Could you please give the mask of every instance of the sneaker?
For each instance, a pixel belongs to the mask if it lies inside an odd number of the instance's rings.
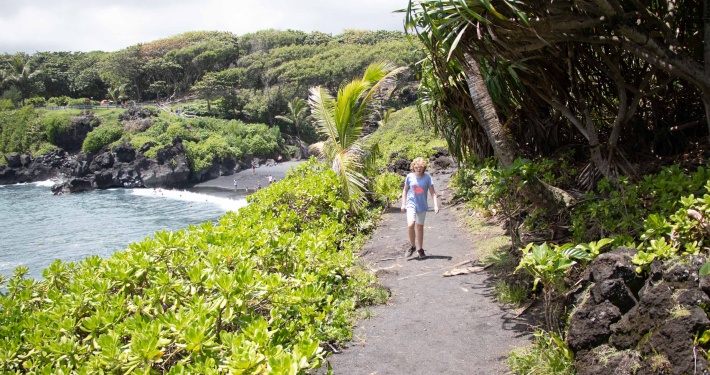
[[[426,255],[423,249],[418,249],[420,250],[417,250],[418,255],[420,258],[424,258]]]
[[[406,252],[406,257],[411,257],[415,250],[415,247],[414,246],[410,246],[410,247]]]

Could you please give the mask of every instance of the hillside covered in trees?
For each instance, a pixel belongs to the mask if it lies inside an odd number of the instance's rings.
[[[99,100],[108,99],[118,102],[160,101],[194,96],[206,99],[210,103],[208,113],[218,117],[273,125],[275,116],[287,112],[287,102],[294,97],[306,98],[308,87],[320,85],[334,92],[342,82],[359,74],[372,61],[387,61],[399,66],[413,66],[423,55],[415,50],[401,32],[349,30],[334,36],[317,32],[265,30],[240,36],[225,32],[191,32],[148,43],[131,46],[116,52],[38,52],[32,55],[18,54],[0,56],[0,65],[3,74],[0,95],[17,106],[28,100],[35,104],[44,104],[43,99],[57,105],[68,104],[67,98]],[[413,69],[403,83],[415,76]]]
[[[310,88],[319,86],[334,94],[343,82],[359,74],[373,61],[385,61],[404,68],[396,84],[382,88],[375,105],[380,116],[367,119],[366,125],[374,128],[384,115],[384,108],[400,109],[416,101],[416,62],[424,56],[402,32],[350,30],[334,36],[316,32],[266,30],[240,36],[224,32],[191,32],[113,52],[43,52],[0,56],[2,80],[0,89],[0,154],[30,153],[34,158],[58,149],[72,153],[81,150],[92,158],[106,146],[124,144],[123,149],[155,159],[163,148],[177,147],[167,154],[186,154],[169,164],[189,166],[189,171],[182,170],[178,183],[158,178],[157,185],[178,186],[201,181],[247,166],[254,159],[264,160],[282,155],[302,157],[307,145],[320,140],[308,116],[306,104]],[[63,164],[64,171],[74,171],[77,167],[55,160],[65,156],[55,155],[52,167],[23,171],[4,172],[3,183],[23,182],[31,178],[49,178],[48,168],[57,171],[57,164]],[[115,173],[104,186],[145,186],[144,177],[123,180],[116,175],[143,175],[161,173],[132,165],[129,169]],[[9,163],[16,167],[31,165],[34,159],[21,161],[16,154]],[[154,107],[159,110],[122,110],[133,105]],[[103,103],[119,104],[125,108],[114,108]],[[84,184],[98,185],[94,179]],[[173,144],[177,136],[182,145]]]

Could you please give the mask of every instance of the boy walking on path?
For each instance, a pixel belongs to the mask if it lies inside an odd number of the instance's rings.
[[[407,241],[393,241],[392,234],[400,233],[406,228],[400,212],[385,212],[375,231],[360,251],[361,258],[378,276],[383,287],[390,291],[391,297],[387,304],[368,307],[372,314],[359,322],[353,333],[353,339],[328,358],[334,374],[353,375],[430,375],[434,374],[457,375],[503,375],[511,373],[505,360],[513,348],[530,345],[532,328],[535,324],[528,314],[521,316],[518,309],[497,304],[492,290],[497,281],[484,271],[451,277],[443,277],[444,273],[464,264],[482,265],[478,260],[479,254],[492,239],[510,240],[497,225],[483,220],[474,233],[466,222],[467,218],[457,216],[458,209],[442,209],[440,213],[427,218],[427,222],[437,230],[428,232],[428,243],[437,244],[423,261],[419,258],[402,258],[402,247]],[[450,204],[454,191],[448,187],[450,171],[433,175],[439,205]],[[326,365],[315,374],[323,375],[327,373]]]
[[[410,166],[412,173],[408,174],[405,180],[402,195],[402,200],[401,211],[407,213],[408,234],[409,236],[410,246],[406,253],[406,257],[411,256],[416,249],[419,257],[425,257],[426,255],[423,249],[423,233],[426,214],[428,210],[427,192],[431,194],[434,204],[434,210],[438,215],[439,207],[437,197],[431,176],[425,172],[428,165],[425,159],[418,157],[412,161]],[[415,231],[416,233],[416,248],[415,245]]]

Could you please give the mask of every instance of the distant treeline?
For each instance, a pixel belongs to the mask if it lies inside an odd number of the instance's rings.
[[[135,45],[116,52],[38,52],[31,55],[23,53],[0,55],[0,98],[16,107],[29,103],[35,106],[77,104],[88,99],[96,102],[105,99],[117,102],[161,101],[189,96],[206,99],[205,115],[275,125],[275,116],[287,113],[288,101],[296,97],[306,98],[310,86],[320,85],[334,91],[346,80],[358,75],[373,61],[388,61],[398,65],[411,67],[425,55],[414,47],[402,32],[349,30],[335,36],[319,32],[281,31],[272,29],[238,36],[228,32],[204,31],[190,32],[144,44]],[[393,104],[397,106],[412,102],[414,95],[413,89],[400,90]],[[411,69],[400,82],[415,82],[415,69]]]

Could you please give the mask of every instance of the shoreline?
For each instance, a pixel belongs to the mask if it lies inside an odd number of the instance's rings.
[[[250,169],[245,169],[230,175],[224,175],[214,179],[199,183],[187,189],[189,191],[222,197],[233,198],[243,198],[252,193],[261,185],[261,189],[269,186],[268,177],[270,174],[275,182],[284,179],[288,170],[306,161],[304,160],[288,161],[271,166],[263,165],[255,168],[254,172]],[[234,183],[235,179],[237,184],[235,190]]]

